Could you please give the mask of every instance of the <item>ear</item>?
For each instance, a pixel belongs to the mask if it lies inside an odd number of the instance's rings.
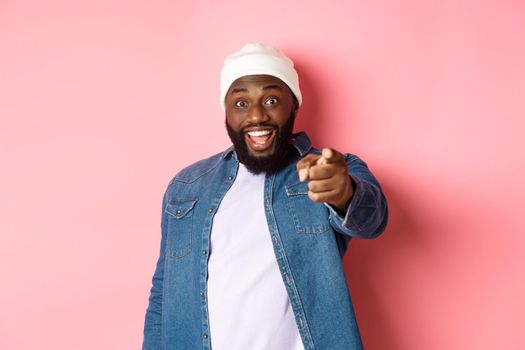
[[[294,94],[293,96],[294,98],[291,114],[295,117],[297,115],[299,108],[299,104],[297,99]]]
[[[299,105],[298,104],[296,100],[292,108],[292,114],[294,117],[295,118],[297,114],[299,109]]]

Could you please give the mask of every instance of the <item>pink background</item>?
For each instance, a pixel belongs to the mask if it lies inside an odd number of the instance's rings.
[[[353,240],[344,262],[366,349],[525,349],[525,240],[523,220],[525,61],[525,4],[519,0],[465,1],[269,1],[248,3],[244,1],[1,1],[0,6],[0,349],[139,349],[145,310],[160,237],[159,223],[162,194],[170,178],[184,166],[229,146],[218,98],[218,76],[224,57],[247,42],[266,42],[284,49],[296,62],[305,99],[296,130],[307,129],[318,147],[328,146],[362,156],[383,184],[391,209],[390,225],[384,235],[374,241]]]

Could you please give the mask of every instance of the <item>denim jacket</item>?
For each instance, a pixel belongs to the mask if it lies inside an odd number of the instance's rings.
[[[274,174],[266,176],[264,187],[264,207],[275,255],[295,317],[305,350],[320,349],[363,349],[341,260],[351,238],[374,238],[384,230],[387,222],[387,203],[380,186],[363,161],[353,154],[345,154],[349,172],[356,185],[353,197],[346,213],[341,214],[329,206],[313,202],[307,196],[307,182],[300,182],[296,169],[296,162],[309,153],[321,154],[313,148],[306,134],[302,133],[295,136],[293,159],[287,166]],[[173,178],[164,195],[162,208],[160,253],[152,281],[152,286],[145,318],[143,350],[178,349],[211,349],[211,338],[207,302],[207,270],[210,235],[213,218],[223,198],[235,179],[239,163],[231,146],[225,151],[187,167]]]

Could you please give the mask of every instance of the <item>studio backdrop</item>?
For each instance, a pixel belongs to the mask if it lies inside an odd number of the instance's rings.
[[[330,147],[362,157],[383,185],[390,207],[390,222],[385,234],[374,240],[353,240],[343,262],[366,350],[524,349],[525,299],[525,231],[523,227],[525,94],[525,3],[516,0],[460,1],[242,1],[130,1],[0,0],[0,349],[139,349],[141,342],[147,299],[159,248],[161,197],[170,179],[184,166],[229,147],[219,100],[219,73],[224,57],[248,42],[262,42],[280,47],[296,62],[304,98],[295,130],[307,130],[317,148]]]

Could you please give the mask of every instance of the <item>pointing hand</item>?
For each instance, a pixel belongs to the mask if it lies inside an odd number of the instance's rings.
[[[333,149],[328,148],[324,148],[321,155],[309,154],[298,162],[296,167],[299,174],[299,178],[301,182],[308,181],[308,196],[312,201],[320,203],[324,202],[330,204],[344,213],[347,209],[353,194],[353,186],[344,157],[342,154]]]

